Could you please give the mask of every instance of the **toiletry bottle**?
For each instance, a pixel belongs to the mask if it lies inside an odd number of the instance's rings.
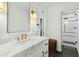
[[[21,37],[22,41],[24,38],[24,34],[22,34]]]
[[[27,34],[25,34],[25,39],[27,39]]]
[[[19,37],[16,37],[17,41],[20,41]]]

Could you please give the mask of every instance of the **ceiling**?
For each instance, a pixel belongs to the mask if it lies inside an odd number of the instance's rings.
[[[72,4],[79,4],[79,2],[32,2],[33,5],[39,5],[40,7],[44,7],[48,8],[52,6],[55,7],[53,6],[64,4],[62,5],[70,4],[74,5]]]
[[[23,8],[23,7],[26,8],[24,7],[29,8],[30,8],[30,5],[33,6],[39,7],[37,6],[44,8],[48,8],[52,6],[52,7],[56,7],[54,6],[59,5],[64,4],[62,5],[71,4],[79,4],[78,2],[16,2],[16,4]],[[10,1],[10,3],[11,3],[11,2]]]

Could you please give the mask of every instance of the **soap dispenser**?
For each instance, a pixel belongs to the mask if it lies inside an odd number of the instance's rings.
[[[25,34],[25,39],[27,39],[27,34]]]
[[[16,37],[17,41],[20,41],[20,38],[18,37]]]
[[[21,38],[23,41],[24,37],[24,34],[20,35],[22,36]]]

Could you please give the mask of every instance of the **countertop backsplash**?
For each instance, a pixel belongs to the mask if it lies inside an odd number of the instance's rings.
[[[31,33],[27,32],[18,32],[20,33],[17,32],[15,33],[10,33],[4,34],[0,34],[0,44],[6,43],[17,39],[15,38],[22,35],[20,34],[27,34],[27,36],[30,36]]]

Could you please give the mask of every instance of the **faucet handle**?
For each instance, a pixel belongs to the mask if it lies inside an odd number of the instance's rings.
[[[22,34],[21,37],[22,41],[24,38],[24,34]]]

